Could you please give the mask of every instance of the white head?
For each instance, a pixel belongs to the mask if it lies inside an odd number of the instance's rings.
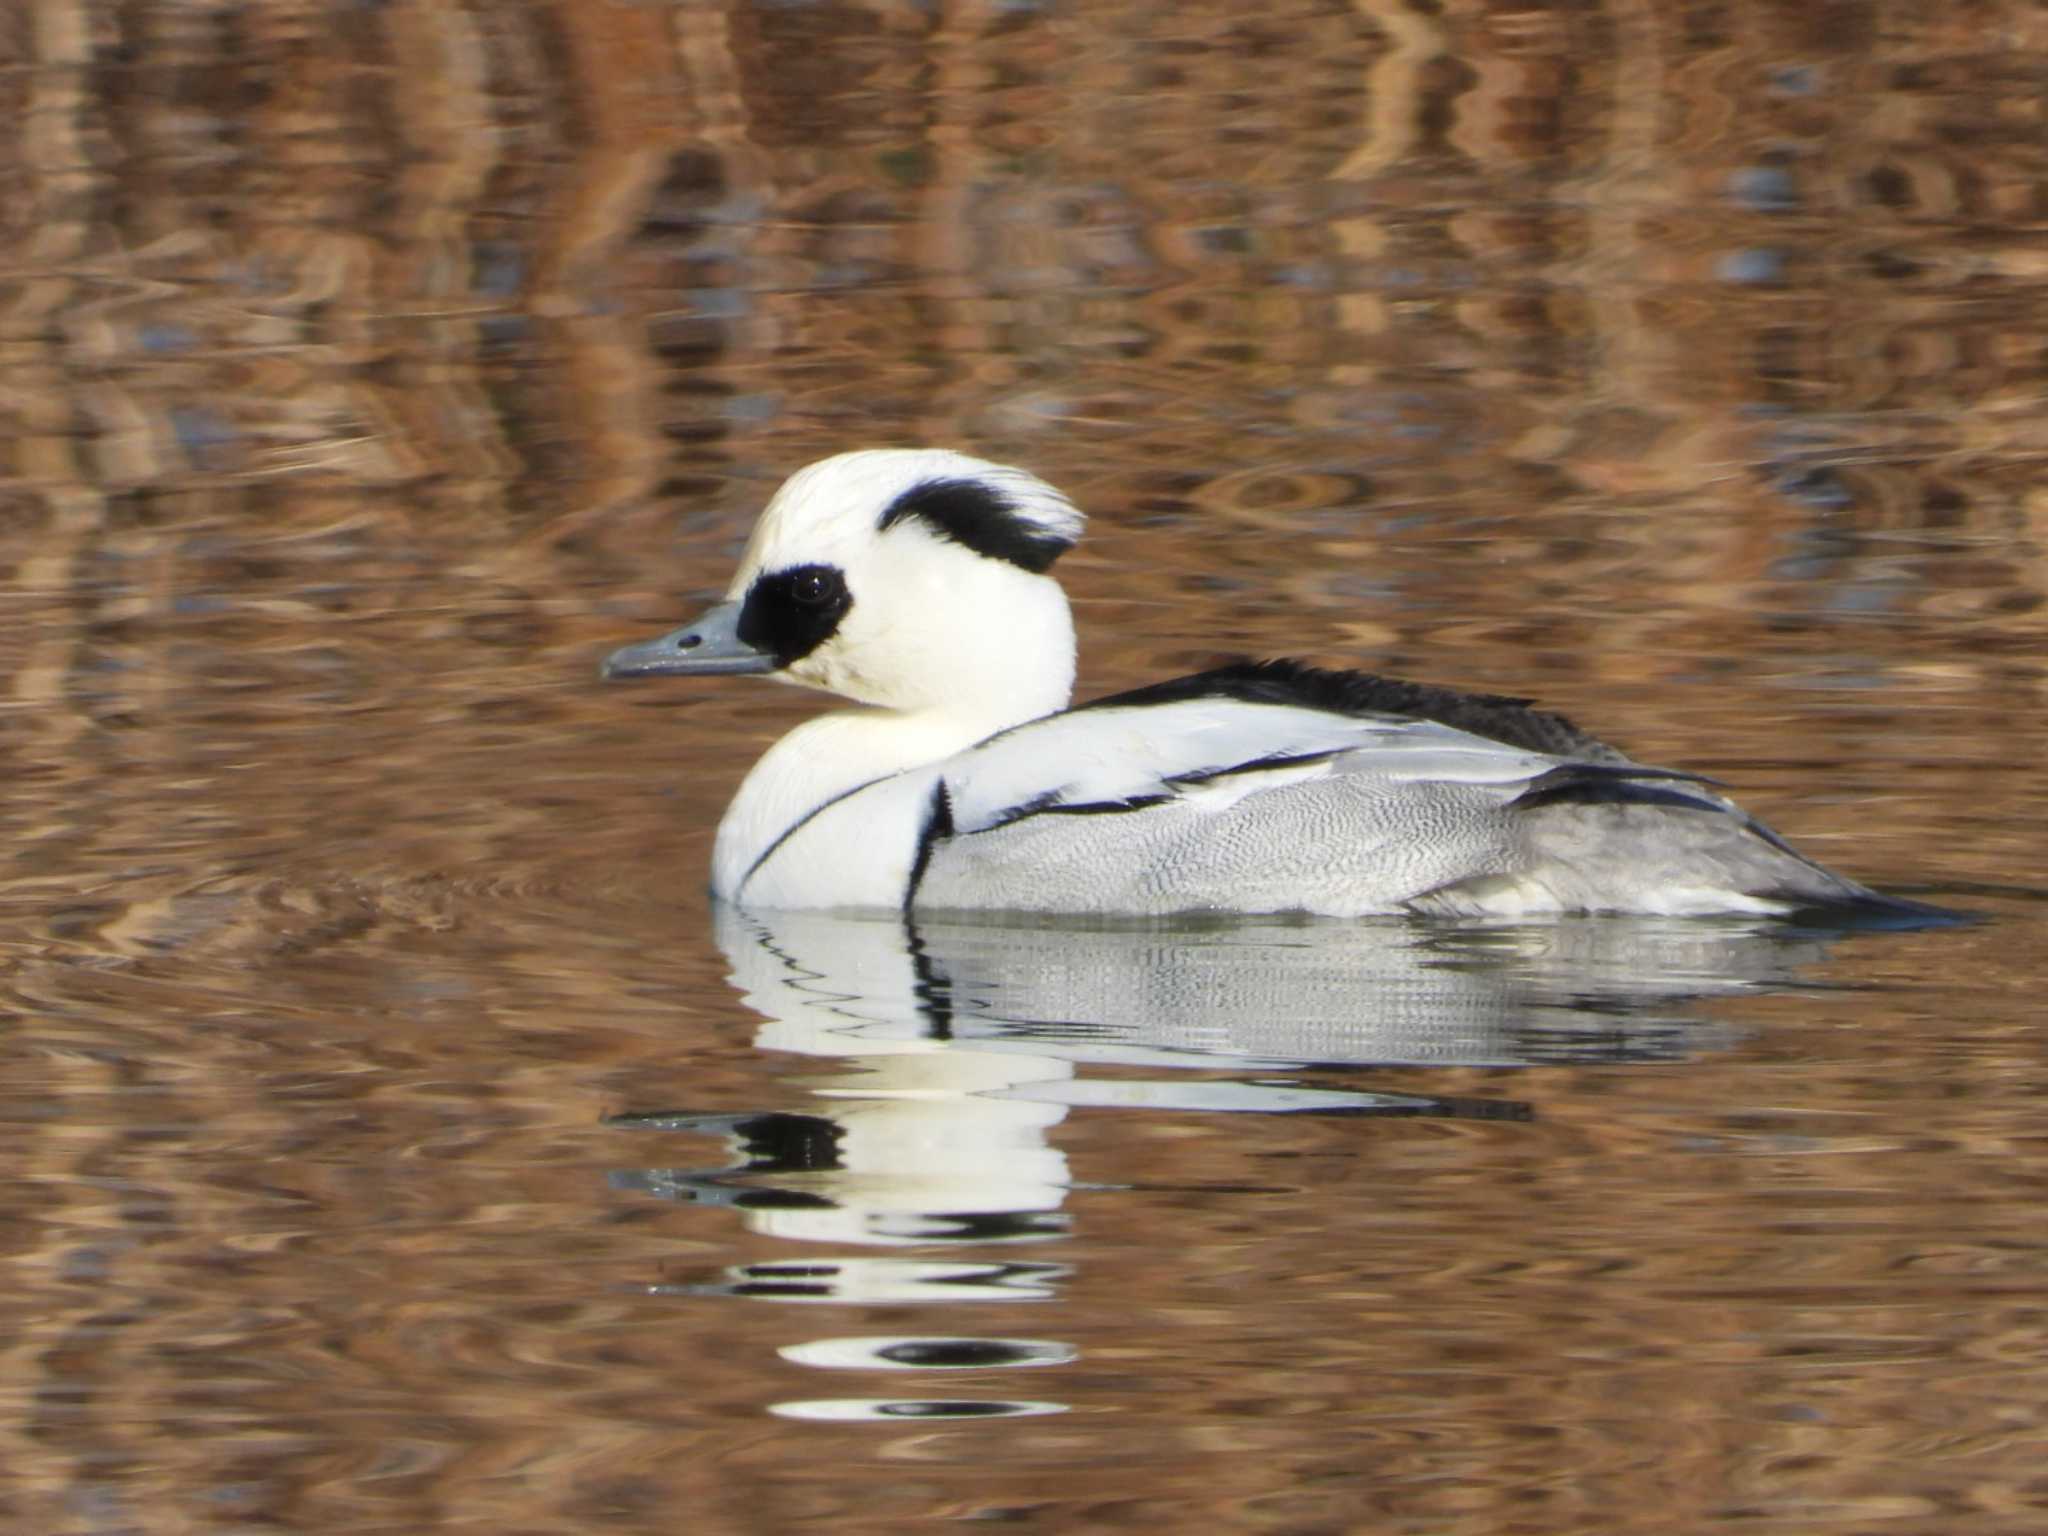
[[[1045,572],[1080,535],[1084,518],[1059,492],[1026,472],[946,450],[882,450],[848,453],[813,463],[787,480],[762,512],[723,605],[682,631],[617,652],[605,665],[609,676],[757,670],[864,703],[902,712],[940,711],[988,718],[992,729],[1059,709],[1068,702],[1074,675],[1074,636],[1064,593]]]

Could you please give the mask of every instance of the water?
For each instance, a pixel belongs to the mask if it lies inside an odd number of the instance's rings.
[[[1044,1530],[2030,1532],[2045,1519],[2042,922],[2043,30],[2021,6],[1081,7],[68,5],[0,24],[8,103],[0,266],[0,743],[4,743],[0,1123],[8,1165],[0,1520],[22,1532],[892,1530],[976,1519]],[[712,825],[749,760],[811,705],[744,680],[600,690],[595,661],[715,593],[773,482],[818,454],[875,442],[951,442],[1037,469],[1094,514],[1066,576],[1092,695],[1243,654],[1292,654],[1541,698],[1644,758],[1714,773],[1806,849],[1865,881],[1982,914],[1974,927],[1899,934],[1595,922],[1500,930],[1267,922],[1157,930],[714,919],[701,893]]]

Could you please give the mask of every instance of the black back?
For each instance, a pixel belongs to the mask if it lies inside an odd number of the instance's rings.
[[[1394,715],[1428,720],[1519,748],[1598,762],[1624,762],[1625,755],[1554,713],[1531,708],[1529,699],[1464,691],[1361,672],[1317,668],[1291,659],[1235,662],[1197,674],[1090,701],[1079,709],[1155,705],[1210,698],[1302,707],[1353,715]]]

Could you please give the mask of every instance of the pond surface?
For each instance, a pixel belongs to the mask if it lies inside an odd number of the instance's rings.
[[[2043,878],[2048,490],[2048,20],[2018,3],[1172,6],[48,4],[0,25],[1,750],[0,1131],[8,1164],[0,1524],[33,1533],[891,1531],[973,1520],[1041,1530],[2038,1532],[2048,1520],[2048,915]],[[747,764],[814,703],[743,679],[600,690],[595,663],[716,594],[772,485],[822,453],[882,442],[950,444],[1026,465],[1076,495],[1092,531],[1061,567],[1082,629],[1084,696],[1249,654],[1286,654],[1543,699],[1643,759],[1713,773],[1804,849],[1870,884],[1978,914],[1969,927],[1853,934],[1740,923],[1003,925],[742,917],[706,906],[709,835]]]

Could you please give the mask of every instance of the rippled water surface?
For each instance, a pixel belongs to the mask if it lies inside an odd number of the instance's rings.
[[[0,1524],[31,1533],[894,1531],[975,1519],[1046,1530],[2014,1532],[2048,1526],[2048,1060],[2042,1015],[2048,253],[2048,22],[2021,3],[990,5],[46,3],[0,18],[0,762],[0,1105],[9,1283],[0,1295]],[[1037,469],[1092,512],[1090,539],[1066,562],[1090,695],[1243,654],[1290,654],[1541,698],[1645,759],[1712,772],[1807,849],[1871,883],[1981,914],[1974,926],[1900,934],[1589,921],[1510,929],[1268,922],[1094,929],[716,916],[702,895],[711,828],[747,763],[812,705],[743,679],[599,690],[595,660],[720,591],[754,512],[780,476],[820,453],[884,441],[955,444]]]

